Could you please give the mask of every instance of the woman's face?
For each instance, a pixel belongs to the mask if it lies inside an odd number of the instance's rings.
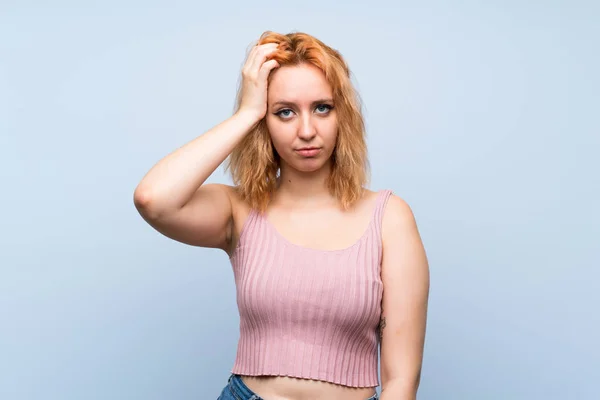
[[[334,108],[332,89],[321,70],[312,65],[306,64],[291,66],[282,66],[271,72],[270,82],[268,87],[266,123],[274,146],[281,158],[282,167],[289,166],[299,171],[306,172],[316,171],[326,165],[329,166],[329,161],[336,144],[338,128],[336,112]]]

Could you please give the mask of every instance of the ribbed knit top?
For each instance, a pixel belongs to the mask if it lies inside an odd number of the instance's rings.
[[[381,230],[383,210],[392,191],[383,189],[378,194],[369,225],[363,235],[352,245],[340,250],[320,250],[297,245],[285,239],[263,215],[252,210],[244,223],[237,247],[231,257],[240,319],[240,334],[235,362],[231,372],[243,375],[272,375],[314,379],[354,387],[374,387],[379,385],[377,370],[379,337],[377,330],[381,314],[381,301],[383,290],[380,272],[382,253]]]

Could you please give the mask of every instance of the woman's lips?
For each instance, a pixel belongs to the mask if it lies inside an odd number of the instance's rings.
[[[322,150],[319,148],[312,148],[308,149],[301,149],[295,151],[304,157],[313,157],[317,155]]]

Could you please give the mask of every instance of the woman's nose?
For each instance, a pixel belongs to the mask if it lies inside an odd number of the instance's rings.
[[[308,116],[304,116],[301,120],[301,124],[299,128],[299,131],[298,136],[305,140],[309,140],[316,135],[316,130],[311,117],[309,114]]]

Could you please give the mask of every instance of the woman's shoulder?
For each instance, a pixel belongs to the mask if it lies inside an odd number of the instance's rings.
[[[381,188],[383,189],[372,190],[367,188],[363,188],[363,195],[361,201],[367,203],[371,203],[379,201],[387,202],[388,197],[389,198],[395,197],[399,198],[397,195],[396,197],[394,193],[391,189]]]
[[[366,189],[365,187],[362,202],[365,204],[370,204],[383,209],[381,214],[382,218],[382,223],[385,225],[394,225],[400,223],[407,224],[414,220],[414,215],[411,208],[406,200],[397,194],[392,189],[384,188],[374,190]]]
[[[383,229],[385,231],[389,228],[401,226],[408,228],[416,224],[414,214],[412,208],[405,199],[389,189],[384,189],[379,192],[389,192],[383,213],[382,219]]]

